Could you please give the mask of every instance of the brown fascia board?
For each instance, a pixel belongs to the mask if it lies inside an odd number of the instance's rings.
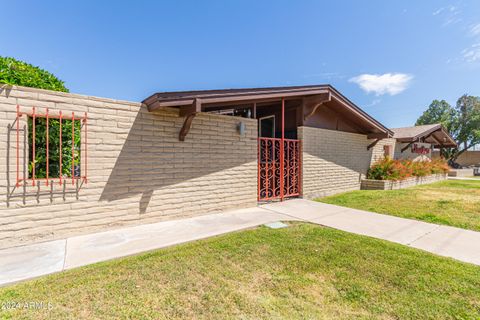
[[[160,93],[154,94],[143,101],[149,111],[153,111],[161,107],[178,107],[192,104],[195,98],[201,99],[203,105],[219,103],[234,102],[256,101],[264,99],[298,97],[326,93],[330,93],[336,100],[345,105],[357,115],[370,123],[380,131],[385,133],[385,138],[392,137],[394,133],[357,106],[343,95],[331,85],[317,85],[315,86],[279,87],[263,88],[235,89],[195,91]],[[170,99],[168,95],[172,96]]]
[[[321,84],[319,85],[276,87],[251,88],[229,89],[206,90],[188,91],[182,91],[162,92],[154,94],[149,97],[155,97],[160,100],[166,101],[187,99],[195,97],[200,98],[204,98],[216,96],[234,96],[246,94],[268,92],[295,91],[303,91],[315,89],[327,89],[329,85]],[[148,100],[149,98],[145,99]]]
[[[253,101],[257,100],[275,98],[290,97],[308,95],[312,95],[324,93],[328,93],[328,87],[324,86],[325,87],[315,87],[311,89],[300,87],[292,89],[284,89],[276,90],[270,89],[251,91],[244,91],[237,93],[231,92],[229,89],[226,93],[204,94],[199,94],[196,96],[191,96],[175,98],[161,98],[161,94],[155,94],[143,101],[149,108],[149,112],[161,107],[176,107],[184,105],[189,105],[193,103],[194,98],[200,98],[203,105],[208,104],[227,102],[239,102],[249,100]]]

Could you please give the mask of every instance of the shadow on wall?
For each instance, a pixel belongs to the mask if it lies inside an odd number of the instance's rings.
[[[166,109],[151,113],[142,107],[138,112],[100,197],[100,201],[112,201],[129,198],[141,194],[139,205],[139,213],[145,213],[154,197],[156,207],[160,208],[169,204],[171,208],[178,208],[187,205],[209,204],[227,201],[236,193],[245,200],[251,192],[256,196],[256,147],[256,121],[248,119],[204,114],[200,114],[194,119],[191,129],[184,142],[179,142],[178,135],[184,119],[178,116],[178,110]],[[247,122],[247,131],[242,137],[237,131],[237,124],[241,121]]]

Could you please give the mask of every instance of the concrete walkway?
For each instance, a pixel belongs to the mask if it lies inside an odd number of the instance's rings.
[[[271,222],[293,220],[314,223],[354,233],[387,240],[425,250],[437,254],[480,265],[480,233],[471,231],[352,209],[300,199],[296,199],[257,207],[185,219],[131,227],[31,245],[0,250],[0,286],[97,262],[103,261],[226,233],[253,227]]]
[[[386,240],[424,250],[439,255],[456,259],[461,261],[480,265],[480,232],[473,231],[452,227],[439,225],[408,219],[353,209],[301,199],[297,199],[280,203],[276,203],[263,206],[263,208],[287,215],[294,219],[299,219],[353,233]]]
[[[0,250],[0,286],[11,283],[94,263],[187,242],[235,231],[249,228],[271,222],[291,219],[287,216],[263,209],[254,206],[254,208],[244,209],[186,219],[169,221],[123,228],[104,232],[72,237],[65,239]]]
[[[474,178],[476,177],[449,177],[446,179],[451,180],[468,180],[479,181],[480,183],[480,177]]]

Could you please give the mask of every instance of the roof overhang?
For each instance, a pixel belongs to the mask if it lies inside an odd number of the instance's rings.
[[[394,133],[349,100],[334,88],[329,85],[313,85],[311,86],[274,87],[266,88],[232,89],[196,91],[170,92],[157,93],[152,95],[143,101],[147,108],[151,112],[163,107],[174,107],[184,111],[180,113],[184,115],[194,112],[205,112],[222,106],[235,105],[244,105],[256,103],[263,103],[274,102],[283,100],[292,100],[317,96],[328,95],[328,101],[334,101],[338,103],[361,121],[368,124],[371,129],[369,133],[369,138],[374,138],[378,139],[392,137]]]
[[[441,148],[443,147],[448,148],[457,147],[457,143],[455,141],[451,136],[443,125],[438,124],[422,132],[410,137],[395,137],[396,140],[403,143],[408,143],[421,142],[433,144],[437,148]]]

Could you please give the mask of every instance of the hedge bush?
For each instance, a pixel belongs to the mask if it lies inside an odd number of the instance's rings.
[[[40,68],[16,59],[9,57],[4,57],[0,56],[0,88],[2,84],[7,85],[14,85],[65,92],[69,90],[64,86],[64,82],[59,79],[51,73]]]
[[[396,160],[387,157],[373,164],[368,171],[367,176],[368,179],[383,180],[402,180],[411,177],[420,177],[435,174],[447,173],[449,171],[449,167],[446,161],[442,159],[438,159],[426,161]]]

